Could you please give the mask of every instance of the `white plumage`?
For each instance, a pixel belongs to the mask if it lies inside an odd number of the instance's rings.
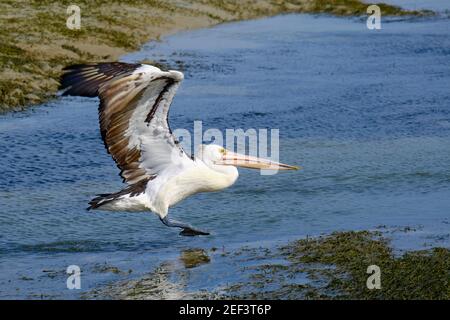
[[[151,211],[157,214],[165,225],[183,228],[182,235],[196,235],[209,233],[198,230],[187,224],[168,219],[169,208],[189,196],[201,192],[208,192],[221,190],[232,185],[239,176],[236,166],[283,170],[298,169],[295,167],[234,153],[216,145],[201,145],[195,157],[189,157],[172,134],[168,121],[169,109],[173,98],[183,78],[183,73],[176,71],[163,71],[147,64],[104,63],[77,65],[66,68],[61,80],[61,88],[65,90],[63,95],[99,96],[100,100],[99,113],[100,129],[105,146],[119,167],[121,176],[129,187],[115,193],[103,194],[91,201],[89,209],[96,209],[116,211]]]

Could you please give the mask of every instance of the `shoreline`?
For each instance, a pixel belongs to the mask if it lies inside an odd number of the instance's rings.
[[[297,13],[328,14],[338,16],[364,16],[368,5],[359,0],[331,0],[325,5],[320,0],[302,0],[276,3],[266,0],[254,2],[249,0],[243,1],[234,0],[222,1],[185,0],[178,2],[151,1],[144,4],[137,4],[133,1],[110,4],[107,0],[95,7],[87,1],[77,1],[81,11],[81,30],[70,30],[65,25],[68,15],[66,10],[69,3],[61,4],[51,2],[4,1],[0,6],[3,24],[0,34],[0,114],[12,111],[20,111],[55,98],[62,68],[70,64],[90,62],[115,61],[123,55],[137,50],[144,44],[178,32],[209,27],[227,22],[256,19],[281,14]],[[404,10],[398,7],[384,4],[379,4],[384,15],[396,16],[411,15],[419,16],[432,15],[431,11]]]
[[[322,299],[326,300],[345,299],[392,300],[417,299],[446,300],[450,299],[449,283],[450,275],[450,249],[443,247],[419,248],[397,252],[392,243],[392,233],[415,232],[414,228],[408,227],[403,230],[342,231],[324,235],[302,238],[273,246],[250,246],[244,245],[236,249],[196,248],[182,250],[178,258],[165,261],[155,267],[154,270],[136,278],[114,281],[81,295],[82,299],[118,299],[122,300],[161,299],[192,299],[196,300],[211,299],[294,299]],[[239,265],[234,272],[241,274],[234,279],[224,279],[208,278],[208,282],[202,281],[202,275],[221,263],[226,266]],[[381,290],[374,290],[367,288],[367,268],[372,265],[380,266],[381,274]],[[113,266],[108,266],[110,272],[122,272]],[[191,281],[203,283],[192,286]]]

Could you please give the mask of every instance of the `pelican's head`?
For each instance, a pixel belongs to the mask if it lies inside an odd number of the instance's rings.
[[[210,167],[219,169],[224,167],[240,167],[254,169],[277,170],[298,170],[299,167],[289,165],[276,162],[266,159],[235,153],[224,148],[218,145],[211,144],[209,145],[201,145],[198,151],[198,157],[204,161]]]

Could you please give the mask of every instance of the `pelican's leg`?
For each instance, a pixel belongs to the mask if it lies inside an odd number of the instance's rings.
[[[161,218],[161,220],[166,226],[171,227],[176,227],[184,229],[180,232],[180,235],[186,236],[205,235],[209,235],[209,233],[197,229],[193,227],[189,224],[181,222],[168,218],[168,216],[163,217],[165,218]]]

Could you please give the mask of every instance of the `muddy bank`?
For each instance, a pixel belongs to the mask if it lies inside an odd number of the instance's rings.
[[[81,8],[81,30],[71,30],[66,27],[67,7],[73,2],[67,1],[14,1],[0,2],[0,112],[12,110],[20,110],[28,106],[41,103],[55,96],[61,70],[65,65],[90,61],[109,61],[116,60],[126,52],[134,51],[149,40],[157,40],[162,36],[182,30],[201,28],[229,21],[249,19],[285,13],[303,12],[308,13],[324,13],[345,16],[366,14],[367,5],[358,0],[346,1],[342,0],[252,1],[239,1],[235,0],[219,1],[186,0],[182,1],[89,1],[81,0],[75,2]],[[388,5],[380,5],[384,15],[425,15],[431,13],[426,11],[409,11]]]
[[[436,248],[415,251],[395,252],[392,248],[386,232],[374,231],[348,231],[319,237],[302,239],[274,248],[251,248],[245,247],[231,251],[213,248],[209,250],[197,249],[181,252],[180,259],[163,263],[152,272],[139,279],[115,283],[87,294],[83,298],[106,299],[445,299],[450,299],[450,250],[446,248]],[[238,266],[238,272],[242,274],[241,281],[229,282],[226,278],[220,283],[216,283],[214,288],[202,287],[191,288],[189,282],[208,272],[207,263],[230,263]],[[379,267],[380,274],[379,281],[380,289],[367,289],[367,279],[374,271],[367,268],[374,265]],[[197,273],[193,272],[193,268],[198,268]],[[407,230],[394,232],[411,232]],[[377,284],[375,279],[370,283]]]

